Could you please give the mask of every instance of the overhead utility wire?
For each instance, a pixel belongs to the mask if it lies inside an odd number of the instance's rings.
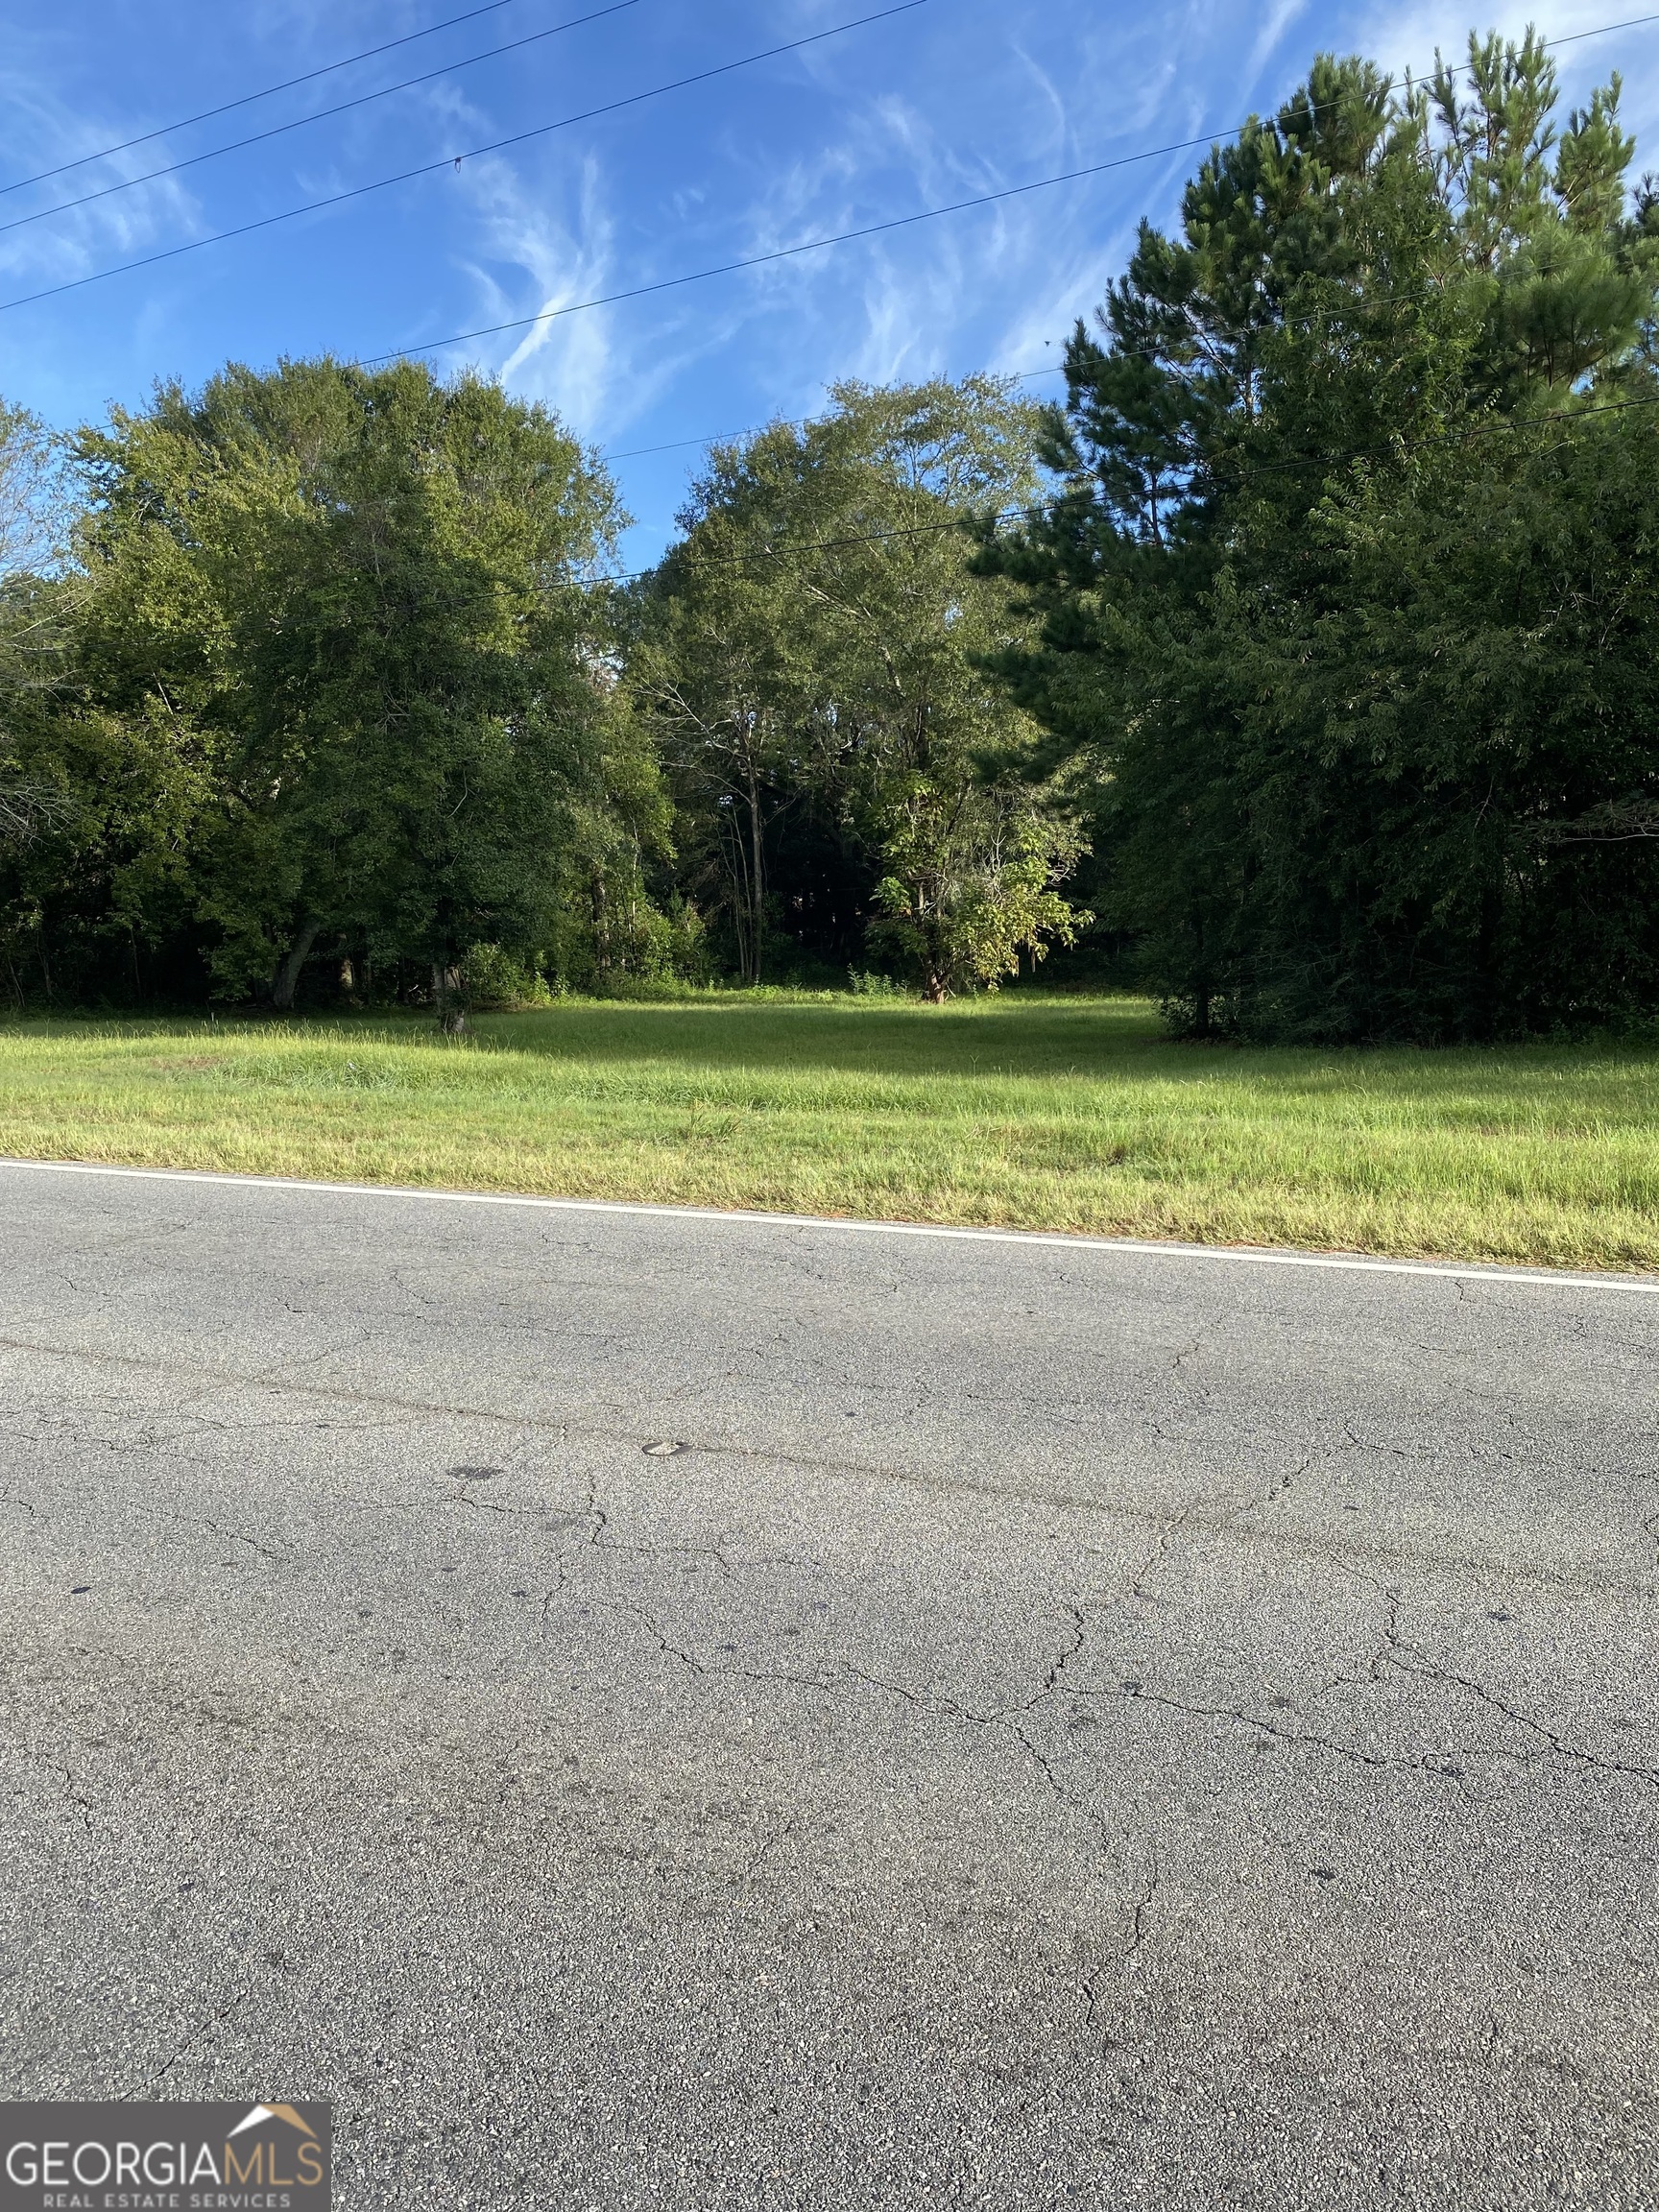
[[[613,461],[653,456],[663,452],[708,446],[738,437],[749,436],[769,425],[752,425],[736,430],[674,441],[643,448],[602,450],[602,458]],[[1659,15],[1647,15],[1564,36],[1545,43],[1551,47],[1659,21]],[[1279,327],[1312,322],[1341,307],[1342,302],[1328,302],[1317,309],[1280,318]],[[1023,381],[1063,372],[1063,363],[1016,373],[1014,381]],[[1391,295],[1384,304],[1431,297],[1440,287],[1432,284],[1415,293]],[[366,357],[364,366],[399,356],[392,355]],[[792,426],[799,427],[812,418],[795,419]]]
[[[601,457],[613,462],[696,446],[704,447],[755,434],[773,425],[773,421],[704,436],[674,441],[645,448],[616,450],[601,448]],[[1009,381],[1017,382],[1063,373],[1063,364],[1055,364],[1024,372],[1011,373]],[[782,420],[782,426],[798,428],[819,419],[814,417]],[[981,373],[996,376],[1004,373],[991,371]]]
[[[674,441],[644,448],[623,449],[601,448],[601,457],[613,462],[696,446],[705,447],[759,432],[773,425],[770,421],[718,433]],[[1340,315],[1346,306],[1367,303],[1340,298],[1326,301],[1317,308],[1281,316],[1274,322],[1259,326],[1263,335]],[[1443,279],[1413,290],[1389,293],[1375,302],[1382,308],[1424,301],[1448,289]],[[1038,369],[1011,373],[1015,382],[1066,373],[1066,364],[1059,362]],[[1157,361],[1161,356],[1157,349],[1119,348],[1112,357]],[[818,418],[784,419],[787,426],[801,427]],[[377,356],[363,365],[396,356]],[[998,376],[1001,372],[989,371],[980,373]],[[1201,338],[1202,331],[1188,333]]]
[[[623,449],[600,448],[600,457],[609,461],[618,461],[693,447],[704,447],[757,434],[773,426],[774,421],[705,436],[673,441],[644,448]],[[1280,317],[1275,323],[1261,325],[1262,335],[1339,315],[1345,306],[1361,302],[1340,300],[1323,303],[1318,308]],[[1448,289],[1443,280],[1414,290],[1389,293],[1375,303],[1383,308],[1423,301]],[[1067,373],[1065,362],[1058,363],[1010,374],[1014,383]],[[1156,361],[1160,356],[1153,350],[1123,348],[1110,357]],[[820,418],[782,419],[784,426],[801,428]],[[1308,465],[1300,463],[1262,464],[1274,468]],[[994,370],[977,373],[995,376],[1004,373]],[[1569,411],[1573,413],[1604,411],[1595,409]],[[1649,404],[1647,400],[1621,404]]]
[[[528,316],[357,359],[364,366],[422,354],[706,280],[918,224],[1238,136],[1253,118],[1237,126],[918,212]],[[629,98],[381,180],[252,223],[0,303],[0,314],[312,213],[514,145],[854,30],[926,4],[928,0],[902,0],[902,4]],[[1659,21],[1659,13],[1599,26],[1542,42],[1546,49]]]
[[[412,357],[480,339],[524,329],[608,305],[621,303],[925,223],[950,214],[1000,202],[1237,137],[1253,118],[1230,129],[1156,147],[1039,180],[717,265],[442,338],[357,357],[361,367]],[[1544,43],[1551,47],[1659,21],[1658,13],[1598,27]],[[0,302],[1,312],[29,301]]]
[[[459,24],[498,11],[512,0],[487,0],[485,4],[406,35],[184,118],[7,184],[0,185],[1,197],[122,152],[324,77]]]
[[[590,310],[673,290],[726,275],[762,267],[842,244],[894,231],[975,207],[994,204],[1215,141],[1214,132],[1204,138],[1182,141],[912,213],[633,287],[445,337],[392,349],[382,354],[357,357],[360,366],[373,366],[537,325]],[[0,312],[50,295],[38,294],[0,304]]]
[[[0,303],[0,312],[5,312],[260,230],[445,169],[459,169],[464,160],[475,159],[581,123],[626,109],[668,93],[746,68],[930,4],[928,0],[901,0],[877,12],[600,106],[456,155],[448,155],[389,177],[98,272]]]
[[[611,4],[489,50],[446,63],[439,67],[230,142],[56,204],[0,224],[0,235],[83,206],[364,106],[459,70],[544,40],[638,5],[640,0],[611,0]]]
[[[1535,416],[1504,418],[1437,437],[1386,441],[1333,453],[1248,466],[1235,477],[1235,482],[1289,469],[1321,467],[1372,454],[1466,443],[1504,430],[1526,429],[1541,423],[1577,421],[1586,417],[1659,405],[1659,394],[1637,398],[1598,404],[1582,408],[1552,410]],[[974,517],[960,515],[944,521],[871,531],[824,540],[796,541],[755,554],[721,557],[703,564],[710,567],[760,565],[803,553],[963,530]],[[1041,501],[1000,510],[980,518],[995,524],[1017,519],[1036,520],[1047,510]],[[621,583],[641,580],[657,572],[661,562],[650,567],[618,572],[600,581]]]

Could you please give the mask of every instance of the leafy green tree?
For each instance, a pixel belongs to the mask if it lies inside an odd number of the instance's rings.
[[[16,855],[64,814],[65,801],[52,780],[28,764],[42,700],[54,694],[63,678],[72,600],[60,573],[68,517],[58,447],[43,424],[29,412],[0,400],[0,854]]]
[[[130,730],[166,720],[211,792],[194,826],[188,876],[217,991],[231,998],[263,988],[279,1007],[292,1003],[307,960],[419,964],[442,1011],[460,991],[467,949],[480,943],[531,958],[557,943],[597,869],[612,865],[621,811],[637,840],[663,837],[664,806],[617,696],[604,591],[594,582],[620,520],[612,484],[551,417],[470,377],[447,386],[411,364],[372,373],[325,360],[286,364],[270,374],[230,367],[193,398],[175,386],[79,442],[95,497],[82,550],[92,589],[82,656],[89,691]]]
[[[1018,636],[1005,589],[974,575],[963,522],[973,511],[1030,500],[1036,489],[1034,411],[993,377],[887,391],[839,385],[829,414],[800,429],[782,424],[715,452],[682,520],[685,534],[643,594],[632,682],[655,722],[691,824],[688,849],[705,854],[733,921],[740,973],[757,981],[776,915],[775,860],[787,818],[809,818],[856,872],[861,923],[875,950],[899,960],[935,1000],[971,984],[991,984],[1073,929],[1074,915],[1057,887],[1076,858],[1080,835],[1055,793],[1032,780],[1035,730],[981,664]]]
[[[1036,524],[985,544],[981,566],[1020,585],[1042,636],[1002,655],[1005,679],[1094,788],[1111,919],[1136,933],[1148,976],[1183,1026],[1281,1036],[1474,1036],[1659,1005],[1651,852],[1615,826],[1647,820],[1659,756],[1647,740],[1656,541],[1652,343],[1659,231],[1643,194],[1628,208],[1617,79],[1555,132],[1553,69],[1531,34],[1519,42],[1471,40],[1466,65],[1399,88],[1363,61],[1320,59],[1301,93],[1206,161],[1186,193],[1178,236],[1146,228],[1092,331],[1079,326],[1069,349],[1070,404],[1049,418],[1046,454],[1062,483]]]
[[[78,491],[61,442],[27,412],[0,404],[0,950],[9,995],[20,1001],[31,994],[78,996],[140,956],[134,917],[144,878],[166,877],[190,798],[188,779],[180,777],[168,730],[126,729],[87,701],[79,674],[79,646],[88,604],[88,579],[73,556]]]

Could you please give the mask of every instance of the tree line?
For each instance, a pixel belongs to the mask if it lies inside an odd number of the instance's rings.
[[[469,1003],[687,980],[900,982],[935,999],[1036,972],[1112,975],[1154,993],[1183,1033],[1310,1040],[1479,1038],[1651,1018],[1659,1009],[1659,729],[1653,720],[1659,533],[1659,203],[1620,123],[1618,79],[1561,118],[1550,58],[1532,34],[1398,86],[1366,62],[1320,58],[1299,93],[1201,164],[1169,234],[1143,224],[1126,272],[1066,347],[1067,399],[1043,406],[998,377],[833,390],[823,416],[713,446],[665,557],[643,578],[617,575],[621,501],[607,469],[552,415],[480,379],[317,360],[223,373],[64,438],[0,409],[0,992],[18,1005],[424,1003],[453,1025]]]

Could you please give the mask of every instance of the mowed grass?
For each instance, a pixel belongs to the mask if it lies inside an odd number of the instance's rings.
[[[1169,1043],[1149,1008],[1134,1000],[1012,994],[936,1009],[902,1001],[723,995],[656,1004],[565,1001],[550,1011],[481,1018],[471,1040],[447,1043],[423,1020],[16,1022],[0,1027],[0,1154],[1187,1239],[1625,1269],[1659,1266],[1659,1050],[1613,1044],[1438,1051],[1238,1050]]]

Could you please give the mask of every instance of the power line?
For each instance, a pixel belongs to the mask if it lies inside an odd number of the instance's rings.
[[[446,347],[534,326],[604,306],[629,301],[728,275],[762,267],[819,251],[922,224],[944,216],[1019,197],[1214,141],[1214,135],[1182,141],[912,213],[669,277],[436,340],[403,347],[373,356],[358,356],[361,367],[441,350]],[[30,301],[0,302],[0,312]]]
[[[358,359],[363,366],[440,351],[445,348],[532,327],[600,307],[624,302],[922,224],[946,216],[1217,143],[1240,134],[1257,117],[1237,126],[1131,154],[1042,179],[735,260],[435,340],[414,344]],[[1543,42],[1547,48],[1659,21],[1659,14],[1648,14]],[[0,312],[27,301],[0,303]]]
[[[612,0],[609,5],[525,36],[313,112],[142,174],[1,224],[0,235],[35,224],[286,133],[373,103],[459,70],[544,40],[638,5],[640,0]]]
[[[752,424],[733,430],[669,442],[650,447],[619,450],[601,448],[601,457],[611,462],[647,456],[694,447],[705,447],[737,438],[753,435],[766,425]],[[788,419],[786,426],[799,427],[811,418]]]
[[[736,430],[668,442],[644,448],[602,449],[602,458],[613,461],[653,456],[665,452],[710,445],[727,440],[751,435],[767,425],[750,425]],[[1551,48],[1659,21],[1658,13],[1598,27],[1545,42]],[[1314,322],[1331,313],[1339,312],[1346,302],[1338,301],[1300,314],[1281,317],[1275,328]],[[1429,298],[1442,287],[1434,283],[1410,294],[1392,294],[1382,304],[1389,305]],[[1016,382],[1063,373],[1063,365],[1055,366],[1016,373]],[[402,356],[387,354],[363,358],[366,367]],[[799,428],[813,418],[795,419],[790,426]],[[408,349],[412,351],[433,350],[435,347]],[[436,341],[436,346],[463,341]]]
[[[702,562],[702,566],[714,568],[761,565],[807,552],[844,548],[853,545],[962,532],[973,517],[960,513],[944,521],[871,531],[772,547],[761,553],[721,557]],[[1045,510],[1038,504],[1002,509],[981,519],[996,523],[1018,518],[1036,519]],[[661,561],[651,567],[623,571],[604,581],[618,583],[641,580],[654,574],[662,565]]]
[[[1258,326],[1259,334],[1267,335],[1340,314],[1345,307],[1392,306],[1421,302],[1449,289],[1443,279],[1413,290],[1390,293],[1371,302],[1356,298],[1328,301],[1316,308],[1279,316],[1277,320]],[[616,461],[713,445],[757,433],[771,424],[752,424],[733,430],[673,441],[643,448],[624,449],[600,448],[602,459]],[[1014,382],[1066,373],[1063,362],[1043,368],[1012,373]],[[1160,350],[1118,348],[1109,357],[1158,361]],[[818,418],[784,419],[785,426],[800,427]],[[385,355],[361,359],[360,367],[402,356]]]
[[[475,159],[581,123],[619,111],[656,98],[785,55],[929,4],[929,0],[901,0],[877,12],[603,105],[453,156],[445,156],[397,174],[216,233],[0,303],[0,313],[6,312],[252,233],[446,169],[459,169],[464,160]]]
[[[1371,305],[1387,307],[1423,301],[1448,290],[1445,280],[1439,280],[1411,291],[1390,293],[1373,302],[1354,298],[1324,302],[1317,308],[1277,318],[1276,322],[1260,326],[1264,336],[1276,331],[1317,322],[1351,306],[1365,307]],[[613,462],[695,447],[704,447],[755,434],[773,425],[769,422],[749,425],[720,433],[674,441],[643,448],[623,449],[600,448],[600,457]],[[1063,362],[1011,374],[1011,381],[1020,382],[1067,373]],[[1158,355],[1121,348],[1112,358],[1131,357],[1154,360]],[[783,426],[800,428],[820,418],[783,419]],[[1566,411],[1571,416],[1607,410],[1595,408]],[[1262,466],[1277,469],[1312,463],[1280,463]],[[1619,404],[1645,405],[1651,403],[1644,400]],[[378,356],[377,361],[397,356]],[[995,375],[1002,373],[992,371],[984,373]],[[1574,36],[1594,36],[1587,33]],[[1343,458],[1339,455],[1322,458]],[[1529,420],[1553,419],[1541,417]]]
[[[772,424],[753,424],[736,429],[697,438],[683,439],[649,447],[620,450],[601,449],[601,457],[613,462],[696,446],[703,447],[752,435]],[[1018,382],[1064,373],[1062,363],[1010,374],[1010,381]],[[799,428],[819,418],[784,419],[782,426]],[[1000,373],[987,372],[994,375]]]
[[[511,0],[487,0],[485,4],[406,35],[172,123],[0,187],[1,197],[140,145],[330,74],[484,14],[499,12]]]
[[[1543,423],[1580,421],[1587,417],[1659,406],[1659,393],[1636,398],[1544,412],[1534,416],[1500,418],[1460,431],[1431,437],[1385,441],[1331,453],[1249,465],[1236,474],[1235,483],[1293,469],[1323,467],[1374,454],[1468,443],[1505,430],[1525,430]],[[871,531],[778,546],[757,554],[722,557],[702,564],[709,567],[760,565],[807,552],[960,531],[975,520],[997,524],[1015,519],[1037,520],[1047,511],[1046,503],[1037,501],[978,517],[960,513],[944,521]],[[649,567],[621,571],[604,581],[620,584],[651,577],[662,565],[661,561]]]

